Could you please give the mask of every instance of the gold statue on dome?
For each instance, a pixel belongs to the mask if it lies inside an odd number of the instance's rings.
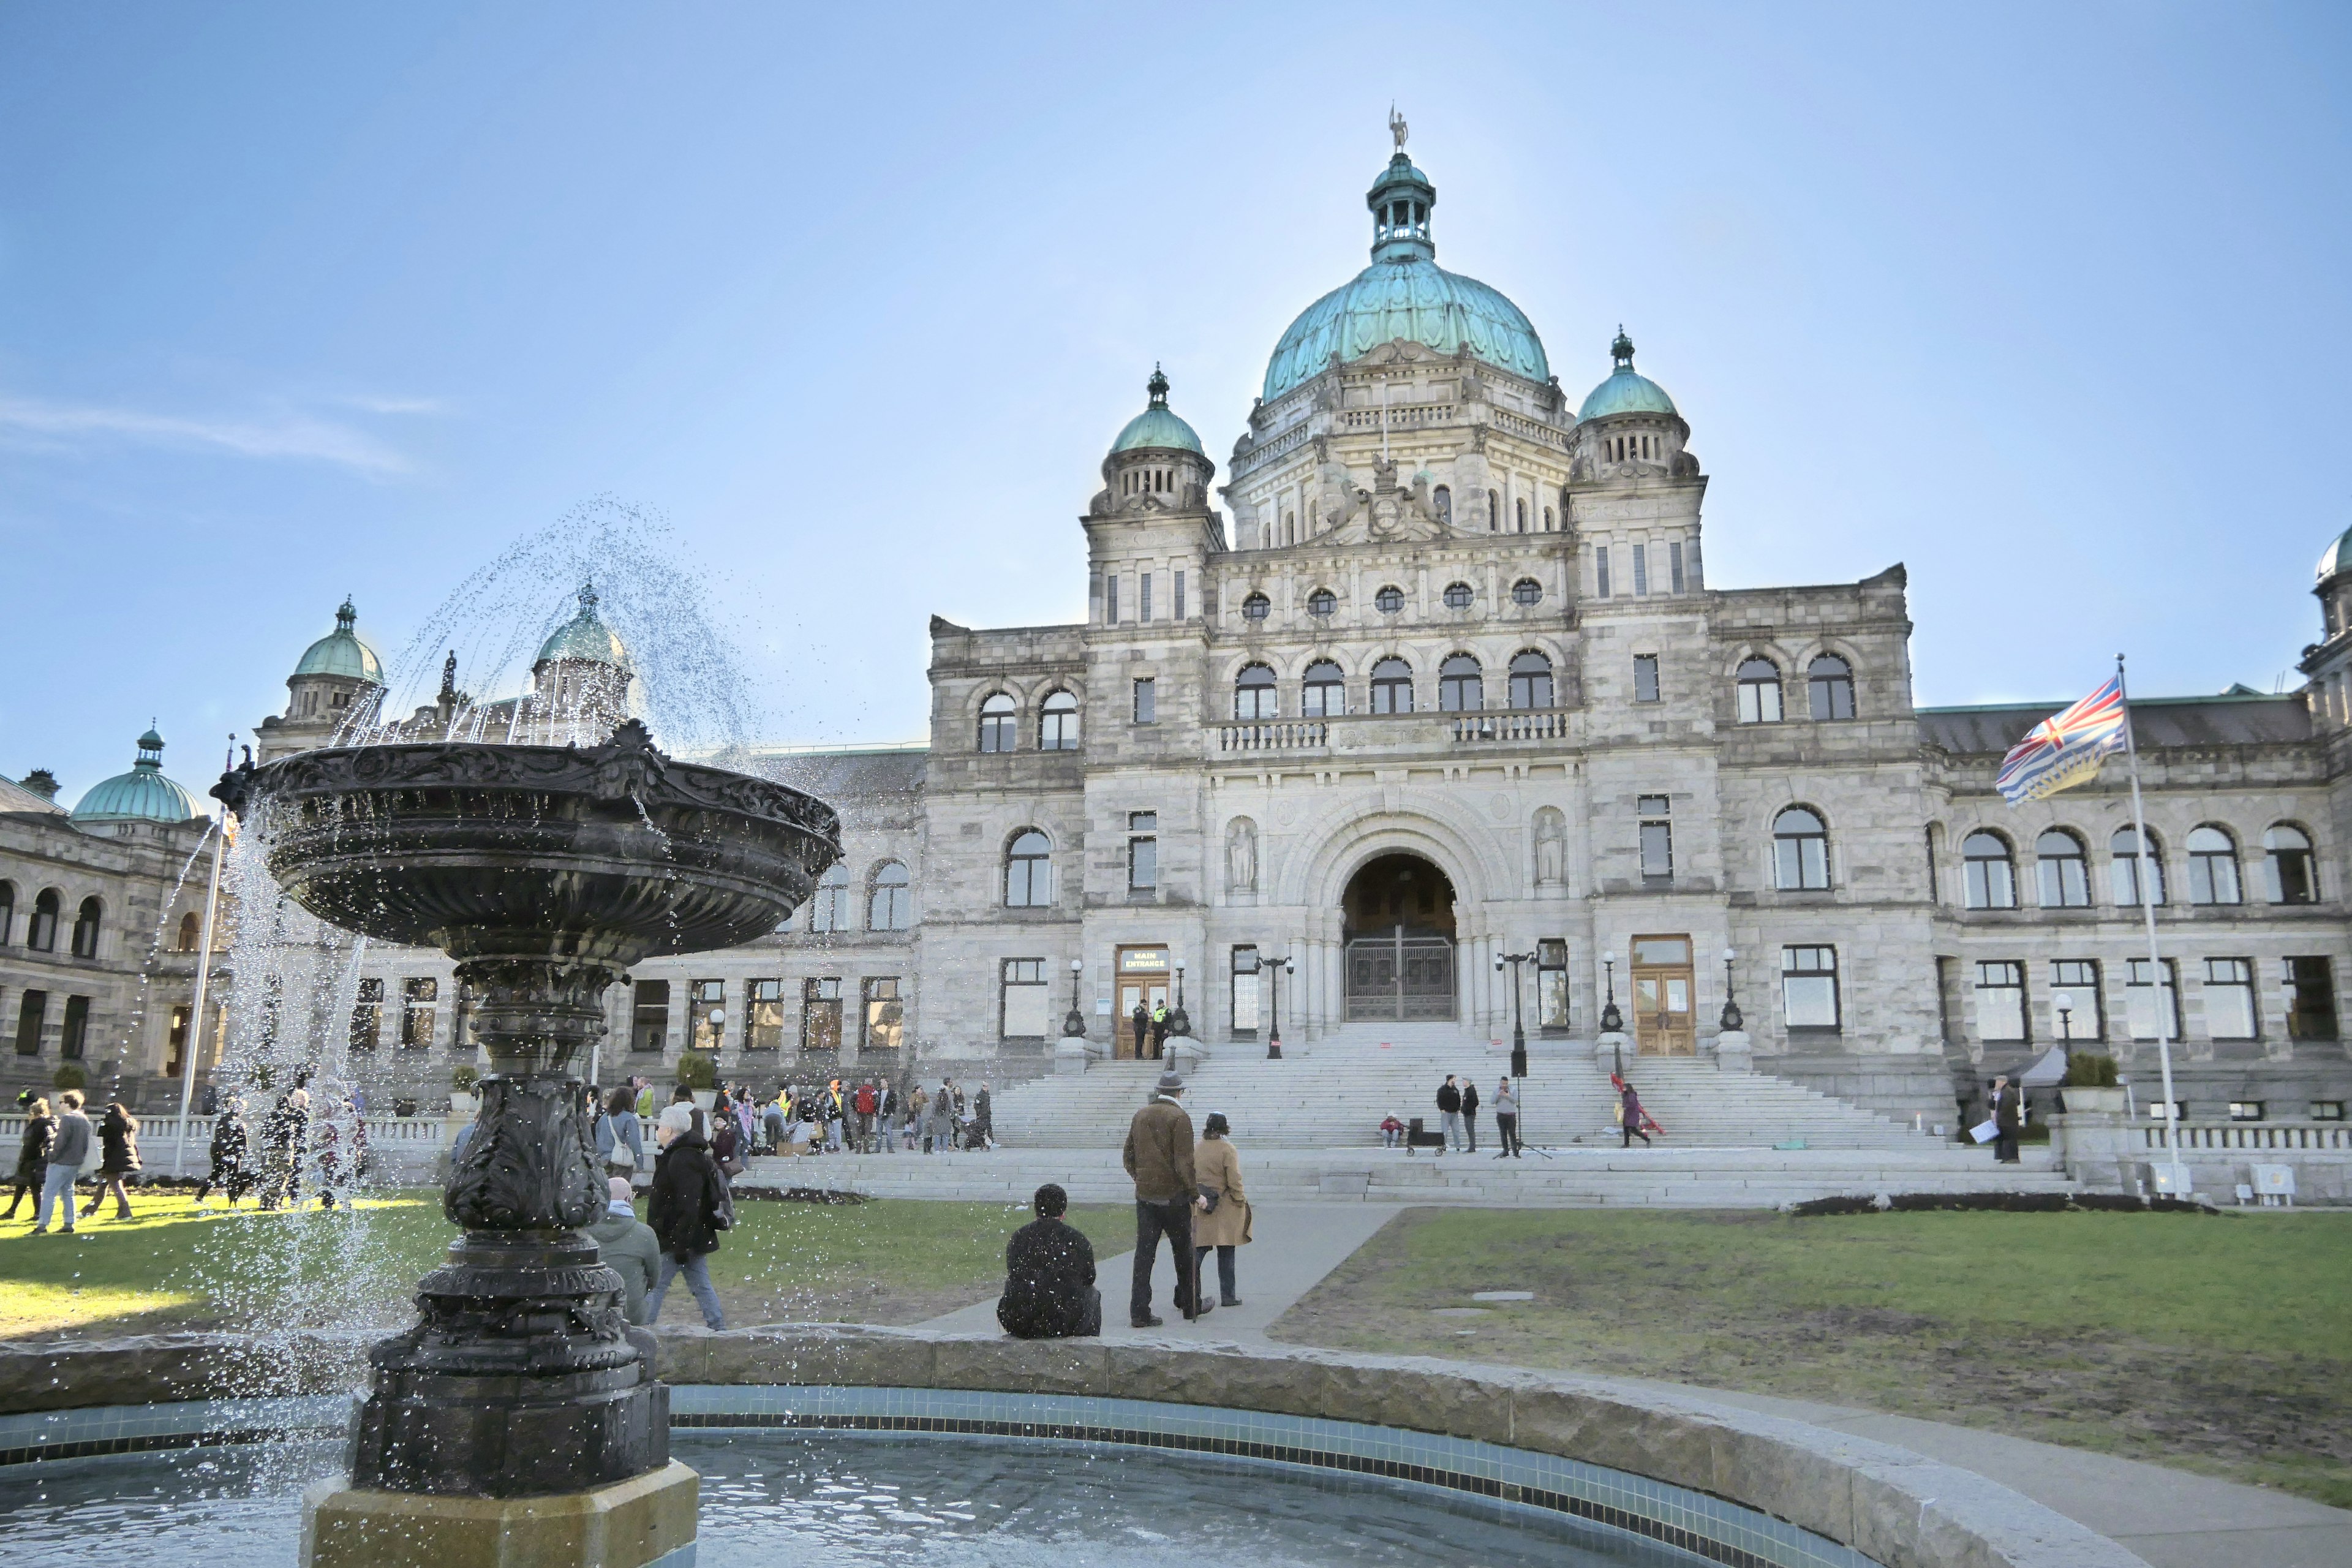
[[[1409,130],[1407,122],[1393,104],[1387,122],[1393,138],[1396,150],[1402,153],[1408,139]]]

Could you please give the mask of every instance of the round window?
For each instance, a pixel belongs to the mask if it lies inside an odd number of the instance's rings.
[[[1328,617],[1336,612],[1336,595],[1329,589],[1318,589],[1309,595],[1307,607],[1310,615],[1319,617]]]
[[[1404,597],[1402,590],[1393,584],[1381,587],[1375,595],[1375,605],[1379,611],[1384,614],[1397,614],[1403,608]]]
[[[1461,610],[1470,608],[1475,601],[1474,590],[1467,583],[1456,582],[1448,585],[1444,592],[1444,603],[1449,609]]]
[[[1242,608],[1243,616],[1249,621],[1265,621],[1270,614],[1270,600],[1261,593],[1253,593],[1244,599]]]
[[[1540,584],[1533,578],[1522,578],[1514,584],[1511,595],[1514,602],[1522,606],[1531,606],[1539,603],[1544,595]]]

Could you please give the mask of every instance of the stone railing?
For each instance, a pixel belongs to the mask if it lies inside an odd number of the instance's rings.
[[[1548,709],[1544,710],[1493,710],[1453,715],[1452,723],[1453,739],[1457,745],[1506,742],[1563,740],[1569,737],[1573,710]]]
[[[2180,1123],[2177,1129],[2179,1148],[2185,1152],[2221,1152],[2289,1155],[2304,1152],[2323,1152],[2352,1157],[2352,1124],[2338,1122],[2261,1122],[2253,1123]],[[2160,1122],[2142,1122],[2136,1127],[2141,1149],[2149,1153],[2161,1154],[2165,1147],[2165,1130]]]
[[[1303,422],[1258,445],[1236,461],[1233,470],[1233,478],[1236,480],[1296,450],[1307,443],[1313,434],[1311,423]]]
[[[1456,407],[1449,403],[1434,404],[1414,404],[1347,410],[1340,415],[1339,421],[1343,427],[1353,429],[1378,429],[1382,427],[1384,414],[1386,426],[1391,429],[1423,427],[1454,423]]]
[[[1217,723],[1210,726],[1209,751],[1212,758],[1237,752],[1384,750],[1417,747],[1435,751],[1457,747],[1533,742],[1559,742],[1570,739],[1576,709],[1423,710],[1395,714],[1356,714]]]
[[[2233,1199],[2235,1187],[2252,1182],[2253,1165],[2286,1165],[2294,1169],[2298,1202],[2352,1203],[2352,1128],[2337,1122],[2263,1122],[2260,1123],[2184,1123],[2178,1128],[2179,1155],[2196,1194],[2225,1205]],[[2124,1117],[2120,1112],[2076,1111],[2053,1117],[2052,1150],[2074,1180],[2092,1186],[2129,1191],[2145,1186],[2168,1162],[2163,1125]]]
[[[727,1416],[688,1414],[730,1386],[793,1391],[761,1410],[813,1412],[806,1425],[824,1426],[829,1389],[1026,1394],[1039,1402],[1038,1436],[1068,1435],[1072,1401],[1118,1401],[1118,1413],[1175,1428],[1198,1426],[1204,1413],[1257,1412],[1296,1463],[1372,1468],[1344,1452],[1349,1439],[1417,1433],[1454,1440],[1451,1447],[1388,1440],[1430,1471],[1414,1479],[1582,1515],[1721,1561],[1754,1561],[1738,1538],[1781,1522],[1893,1568],[2147,1568],[2139,1556],[1989,1479],[1893,1446],[1631,1382],[1443,1361],[1202,1342],[1029,1342],[853,1326],[786,1324],[741,1331],[658,1330],[661,1377],[678,1392],[673,1408],[698,1425],[729,1426]],[[227,1335],[184,1334],[113,1341],[0,1345],[0,1416],[325,1391],[361,1376],[360,1342],[330,1334],[265,1345]],[[1613,1489],[1603,1510],[1560,1494],[1524,1492],[1511,1472],[1547,1457],[1661,1483],[1678,1491],[1650,1500]],[[1231,1452],[1234,1442],[1215,1437],[1170,1443],[1125,1432],[1116,1439]],[[75,1417],[49,1421],[69,1446]],[[221,1405],[217,1420],[234,1426],[237,1406]],[[1022,1418],[1000,1408],[998,1426]]]
[[[370,1117],[362,1119],[372,1152],[402,1159],[431,1157],[449,1140],[450,1120],[443,1116]],[[147,1174],[165,1173],[179,1133],[180,1118],[175,1115],[140,1117],[138,1137],[142,1165]],[[201,1171],[207,1158],[214,1118],[194,1114],[188,1119],[186,1167],[191,1171]],[[19,1145],[26,1119],[23,1114],[0,1115],[0,1147],[14,1149]],[[260,1131],[260,1117],[248,1117],[248,1135],[257,1141]]]
[[[1564,450],[1568,443],[1567,434],[1552,426],[1537,422],[1498,407],[1493,411],[1493,421],[1496,427],[1522,437],[1537,441]]]
[[[1213,746],[1217,752],[1308,750],[1328,745],[1329,722],[1319,719],[1236,722],[1214,726]]]

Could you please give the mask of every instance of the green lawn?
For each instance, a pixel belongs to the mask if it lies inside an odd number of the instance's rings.
[[[257,1213],[248,1202],[232,1214],[216,1199],[200,1215],[186,1194],[138,1195],[131,1221],[88,1216],[75,1235],[30,1236],[28,1219],[0,1225],[0,1337],[17,1339],[271,1324],[392,1328],[408,1321],[415,1279],[436,1263],[455,1231],[441,1215],[437,1193],[403,1192],[364,1202],[357,1212]],[[744,1200],[710,1267],[731,1324],[818,1319],[909,1323],[992,1295],[1001,1282],[1004,1238],[1032,1217],[1025,1206],[887,1201],[836,1206]],[[1132,1214],[1124,1208],[1077,1208],[1068,1217],[1090,1235],[1100,1257],[1132,1245]],[[664,1322],[699,1321],[698,1310],[681,1285],[665,1301]]]
[[[1401,1216],[1280,1320],[1275,1333],[1298,1342],[1647,1377],[1835,1403],[1977,1426],[2284,1487],[2344,1507],[2352,1502],[2352,1214],[2233,1216],[1922,1213],[1804,1219],[1748,1213],[1415,1210]],[[1531,1289],[1536,1300],[1455,1317],[1479,1289]]]

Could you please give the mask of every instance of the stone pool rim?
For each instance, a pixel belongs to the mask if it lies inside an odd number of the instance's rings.
[[[2126,1548],[1993,1481],[1889,1445],[1617,1380],[1421,1358],[1179,1341],[1028,1341],[855,1325],[787,1324],[727,1331],[662,1329],[660,1375],[681,1394],[678,1426],[718,1426],[692,1413],[715,1389],[766,1389],[813,1396],[832,1390],[1059,1396],[1189,1408],[1195,1415],[1240,1412],[1447,1438],[1574,1462],[1717,1499],[1838,1544],[1885,1568],[2147,1568]],[[363,1338],[319,1334],[260,1345],[231,1334],[173,1334],[109,1341],[0,1344],[0,1415],[344,1391],[360,1383]]]

